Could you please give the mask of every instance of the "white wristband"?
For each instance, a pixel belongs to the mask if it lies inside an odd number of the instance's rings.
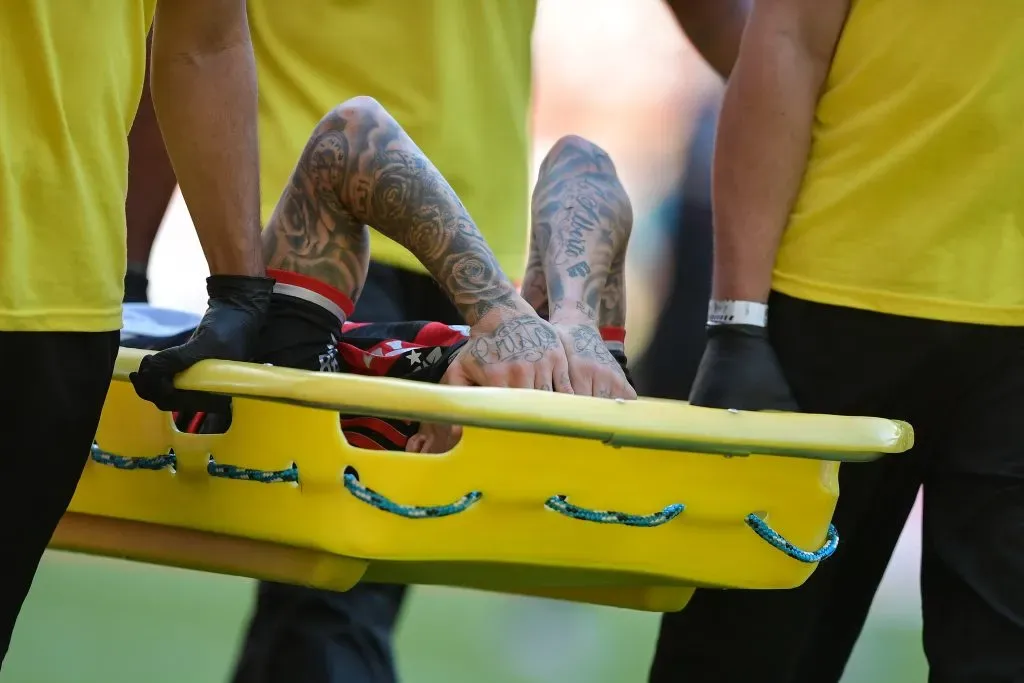
[[[708,325],[732,324],[737,325],[750,325],[760,327],[767,327],[767,304],[755,302],[726,300],[722,301],[713,300],[709,302]]]

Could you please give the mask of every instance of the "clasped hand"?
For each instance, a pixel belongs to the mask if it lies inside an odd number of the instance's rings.
[[[565,393],[573,393],[566,353],[555,329],[524,303],[524,307],[513,309],[493,309],[470,328],[469,340],[458,352],[445,374],[442,383],[454,385],[537,389]]]
[[[636,395],[619,364],[608,350],[596,327],[590,324],[548,323],[527,306],[523,308],[494,310],[471,327],[469,340],[452,361],[441,383],[449,385],[526,388],[608,398],[636,399]]]

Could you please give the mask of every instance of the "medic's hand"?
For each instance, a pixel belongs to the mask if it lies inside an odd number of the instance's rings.
[[[229,404],[229,398],[204,393],[176,390],[172,382],[176,375],[202,360],[210,359],[249,361],[254,356],[256,342],[269,308],[274,280],[269,278],[231,275],[213,275],[207,279],[208,308],[198,327],[188,342],[143,358],[138,371],[129,375],[139,397],[154,403],[163,411],[192,411],[225,412]]]

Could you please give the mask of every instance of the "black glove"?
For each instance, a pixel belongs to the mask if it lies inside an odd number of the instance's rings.
[[[231,404],[228,397],[197,392],[176,390],[173,384],[173,377],[201,360],[210,359],[250,361],[254,353],[256,341],[267,315],[274,283],[271,278],[228,275],[213,275],[206,280],[209,298],[207,311],[189,340],[182,345],[166,349],[143,359],[137,372],[131,373],[129,377],[140,397],[153,403],[163,411],[184,411],[225,412]]]
[[[691,404],[706,407],[755,411],[768,410],[795,412],[799,409],[783,373],[776,355],[770,344],[766,328],[752,325],[721,324],[709,326],[707,344],[699,366],[689,398]]]

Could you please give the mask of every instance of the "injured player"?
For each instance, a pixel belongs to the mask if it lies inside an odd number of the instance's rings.
[[[263,234],[268,276],[276,279],[271,310],[260,337],[254,362],[315,371],[346,372],[448,384],[532,388],[608,398],[637,398],[627,374],[623,344],[625,318],[624,261],[632,224],[631,205],[608,155],[594,144],[572,135],[558,141],[543,160],[532,198],[530,256],[520,295],[514,288],[454,191],[395,121],[375,100],[357,97],[333,109],[315,128]],[[455,327],[433,322],[361,323],[349,320],[366,276],[369,257],[368,225],[403,245],[414,254],[459,309],[469,326]],[[348,441],[359,448],[444,453],[459,439],[459,427],[342,414],[340,423]],[[138,305],[128,305],[122,345],[156,350],[181,342],[191,331],[170,335],[150,334],[138,322],[168,313]],[[174,416],[182,431],[220,432],[226,429],[230,416],[197,412]]]

